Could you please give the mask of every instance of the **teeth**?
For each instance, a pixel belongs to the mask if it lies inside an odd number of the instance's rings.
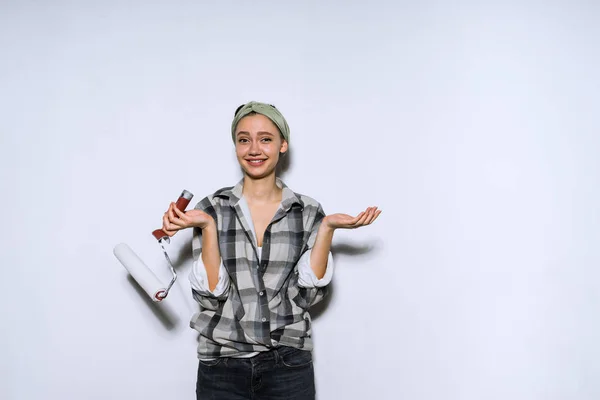
[[[265,160],[252,160],[248,162],[252,163],[256,163],[255,164],[263,162]]]

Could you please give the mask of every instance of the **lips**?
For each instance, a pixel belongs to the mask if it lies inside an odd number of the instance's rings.
[[[250,160],[245,160],[247,161],[249,165],[256,166],[260,166],[264,164],[266,160],[262,159],[252,159]]]

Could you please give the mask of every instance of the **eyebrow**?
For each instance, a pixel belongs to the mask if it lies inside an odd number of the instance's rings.
[[[267,131],[260,131],[256,133],[259,135],[264,134],[272,136],[276,136],[272,133]],[[241,131],[237,133],[238,136],[242,134],[250,135],[250,133],[246,131]]]

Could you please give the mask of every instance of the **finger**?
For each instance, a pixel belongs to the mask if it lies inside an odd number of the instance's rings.
[[[352,223],[352,228],[355,228],[363,225],[365,220],[368,218],[371,207],[368,208],[362,214],[361,212],[362,216],[353,224]]]
[[[379,216],[382,212],[382,210],[378,210],[372,222],[374,222]]]
[[[165,223],[167,224],[163,224],[162,229],[165,232],[169,232],[173,230],[172,228],[171,230],[171,224],[169,223]]]
[[[173,231],[167,230],[163,228],[163,230],[167,236],[172,237],[176,232],[177,231]]]
[[[170,223],[165,224],[162,229],[165,231],[176,232],[185,228],[185,227],[172,223],[168,222]]]
[[[367,217],[364,221],[362,225],[364,226],[369,224],[372,219],[374,214],[376,210],[376,207],[370,207]]]
[[[185,212],[184,212],[180,210],[175,206],[174,205],[173,209],[175,213],[178,218],[182,219],[183,216],[185,216]]]
[[[164,216],[163,214],[163,231],[165,227],[170,224],[169,218],[168,216],[168,212],[165,212]]]
[[[176,217],[173,210],[174,206],[174,203],[170,203],[169,208],[167,211],[167,214],[169,221],[173,221]]]
[[[360,213],[355,217],[347,221],[342,223],[342,225],[346,228],[351,228],[360,221],[360,219],[364,217],[365,213],[364,211]]]
[[[377,208],[378,207],[369,207],[367,213],[366,218],[361,221],[360,225],[357,224],[356,228],[362,226],[368,225],[372,220]]]
[[[181,229],[186,228],[189,226],[189,219],[187,215],[183,212],[174,206],[173,205],[173,209],[174,213],[177,213],[177,215],[171,222],[176,225]]]
[[[163,223],[162,230],[166,232],[175,230],[176,225],[175,225],[169,221],[166,215],[163,218]]]
[[[185,223],[179,216],[175,214],[176,211],[180,211],[176,208],[175,203],[171,203],[171,204],[169,208],[169,221],[179,227],[185,227]]]
[[[376,216],[378,212],[377,207],[373,207],[371,211],[369,216],[365,222],[364,225],[368,225],[372,223],[376,217]]]
[[[362,211],[353,219],[349,222],[350,225],[354,225],[360,221],[366,215],[366,211]]]
[[[175,223],[169,220],[169,216],[166,212],[163,217],[163,226],[162,228],[164,232],[169,231],[174,232],[182,228]]]

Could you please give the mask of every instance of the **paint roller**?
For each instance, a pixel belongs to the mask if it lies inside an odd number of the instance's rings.
[[[159,302],[166,298],[170,290],[177,278],[176,272],[164,246],[165,243],[170,243],[170,237],[161,229],[156,229],[151,234],[156,238],[162,249],[172,274],[171,282],[166,287],[136,253],[125,243],[121,243],[115,246],[113,253],[133,278],[154,302]],[[175,205],[179,210],[184,211],[193,197],[191,192],[184,190],[178,199]]]

